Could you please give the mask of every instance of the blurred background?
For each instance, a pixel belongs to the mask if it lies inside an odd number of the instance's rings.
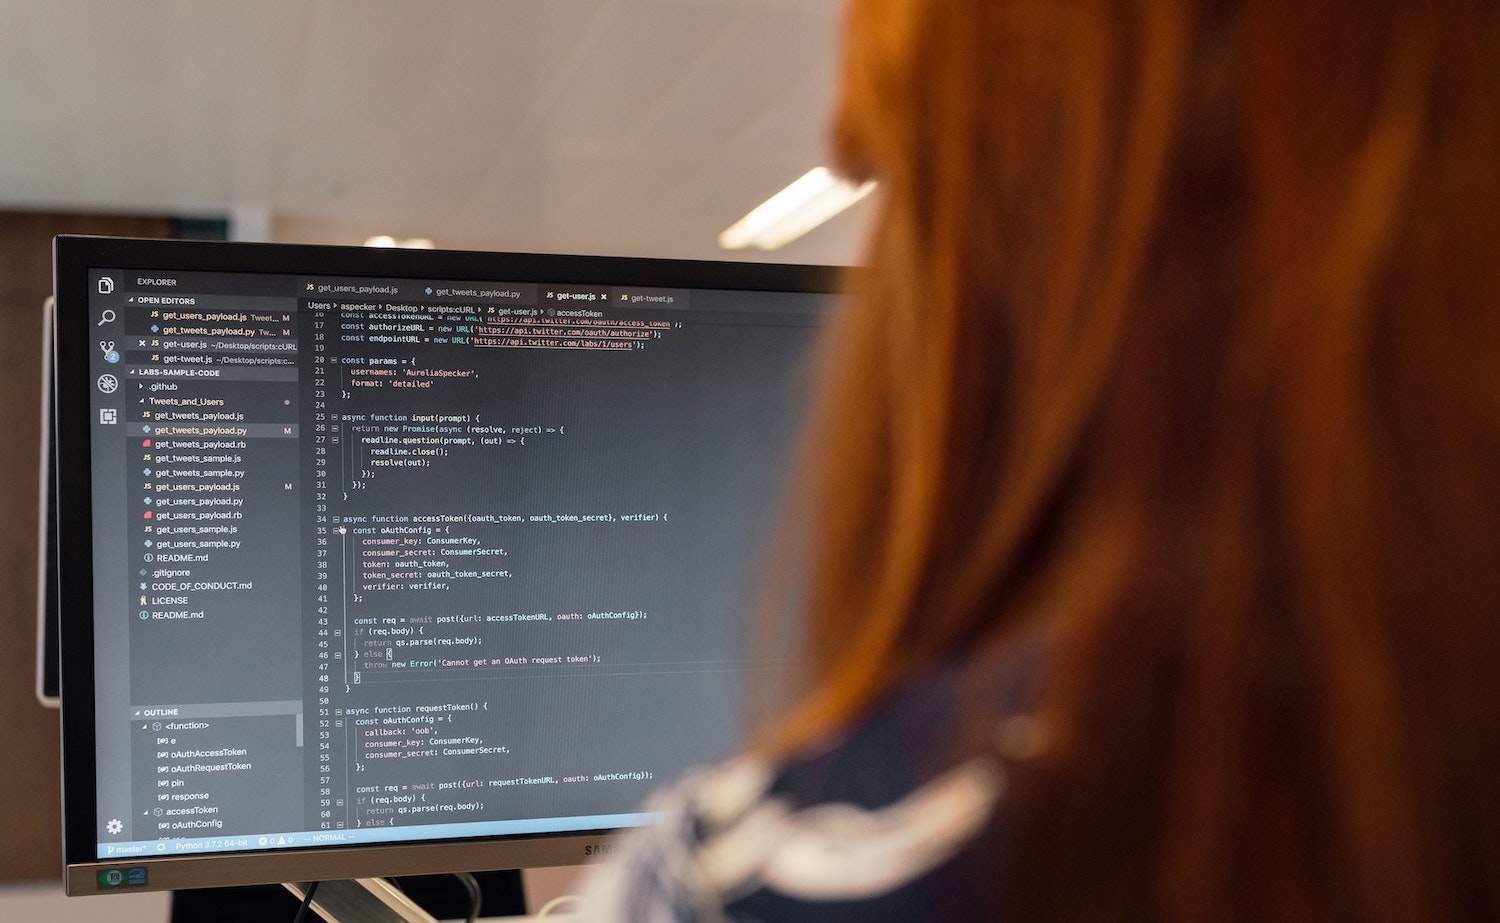
[[[374,234],[432,239],[439,247],[718,258],[715,236],[742,214],[825,158],[824,122],[831,92],[839,4],[833,0],[223,0],[138,0],[125,4],[84,0],[2,0],[0,9],[0,209],[130,212],[229,220],[237,236],[302,242],[359,243]],[[845,262],[856,220],[829,225],[783,252],[779,258],[799,262]]]

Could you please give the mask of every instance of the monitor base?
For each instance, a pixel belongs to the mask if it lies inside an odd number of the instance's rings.
[[[421,908],[385,879],[366,878],[362,879],[329,880],[319,883],[311,904],[312,908],[330,923],[437,923],[436,919]],[[300,900],[304,899],[311,883],[289,882],[283,885]]]

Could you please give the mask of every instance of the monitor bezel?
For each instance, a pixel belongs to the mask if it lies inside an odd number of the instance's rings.
[[[55,418],[53,414],[53,372],[52,368],[54,299],[50,294],[44,301],[42,314],[41,407],[39,450],[36,669],[36,697],[44,707],[59,708],[60,671],[57,611],[57,513],[54,498],[57,487],[55,464]]]
[[[59,236],[54,241],[55,336],[53,340],[53,412],[57,425],[55,450],[58,490],[55,496],[59,551],[71,542],[77,549],[58,556],[64,866],[65,891],[72,895],[483,870],[578,865],[609,852],[618,833],[593,831],[471,839],[150,857],[109,860],[97,858],[97,768],[94,749],[95,711],[92,563],[89,536],[93,517],[91,491],[76,488],[90,479],[89,268],[231,272],[519,282],[570,282],[671,288],[806,292],[836,295],[845,289],[846,268],[822,265],[436,250],[400,250],[324,245]],[[123,888],[100,883],[101,875],[125,868],[145,868],[145,885]]]

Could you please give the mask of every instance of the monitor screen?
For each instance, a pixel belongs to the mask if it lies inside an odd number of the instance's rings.
[[[638,806],[649,791],[692,766],[727,756],[740,740],[744,685],[778,666],[752,644],[752,616],[807,386],[809,347],[838,288],[839,272],[825,267],[58,237],[56,244],[55,402],[67,891],[79,894],[578,863],[608,850],[611,832],[649,821]]]

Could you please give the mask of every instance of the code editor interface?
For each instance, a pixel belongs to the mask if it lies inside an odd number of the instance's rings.
[[[149,855],[617,827],[642,820],[634,813],[647,791],[690,766],[726,756],[737,743],[744,683],[776,665],[755,660],[751,621],[806,388],[806,357],[830,295],[535,282],[513,283],[100,269],[93,271],[95,576],[100,857]]]

